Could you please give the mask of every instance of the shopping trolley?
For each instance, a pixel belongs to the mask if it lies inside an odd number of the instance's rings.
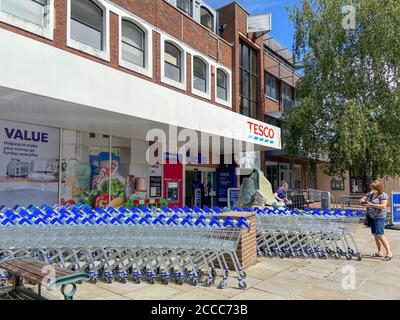
[[[102,280],[110,283],[117,279],[124,284],[128,279],[137,282],[146,281],[150,283],[160,282],[166,284],[172,281],[178,284],[188,283],[195,285],[202,283],[208,286],[215,284],[217,277],[217,266],[222,274],[219,287],[225,289],[229,275],[227,257],[230,258],[240,288],[246,288],[246,274],[242,268],[236,252],[243,228],[250,227],[245,217],[238,218],[228,217],[222,218],[212,209],[188,208],[123,208],[93,209],[86,205],[76,205],[37,206],[20,207],[12,209],[3,208],[0,213],[0,226],[2,234],[0,241],[0,255],[1,259],[29,256],[72,270],[87,272],[93,283]]]
[[[271,209],[267,208],[263,209],[259,208],[255,210],[257,219],[257,254],[270,257],[277,256],[282,258],[287,257],[301,257],[305,258],[309,257],[325,259],[332,257],[338,259],[343,256],[350,260],[354,257],[361,261],[362,256],[354,237],[355,232],[360,219],[363,214],[359,212],[354,213],[350,211],[343,212],[339,211],[330,212],[329,210],[299,211],[287,209]]]

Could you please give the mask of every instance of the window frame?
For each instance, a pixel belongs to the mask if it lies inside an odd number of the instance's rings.
[[[105,6],[98,0],[90,0],[102,10],[103,25],[102,40],[102,50],[98,49],[74,39],[71,36],[71,24],[72,16],[71,12],[72,6],[72,0],[67,0],[67,46],[69,47],[109,62],[110,60],[110,30],[109,19],[110,21],[109,13],[110,13],[109,9]]]
[[[259,76],[257,72],[259,66],[258,57],[259,52],[246,42],[242,38],[240,41],[240,63],[239,67],[240,75],[240,114],[244,115],[248,117],[256,119],[258,118],[259,106],[258,90],[260,81],[259,80]],[[244,113],[243,106],[245,100],[249,104],[249,114]],[[244,92],[243,81],[247,76],[248,82],[247,87],[247,92]],[[256,98],[254,101],[252,98],[252,92],[254,89],[252,84],[255,79],[255,86]],[[247,56],[246,65],[244,65],[244,48],[248,54]],[[256,108],[254,117],[252,116],[252,112],[251,108],[254,103]],[[256,73],[253,72],[253,61],[255,57],[255,68]],[[244,96],[248,92],[249,96]],[[255,55],[252,54],[255,53]]]
[[[200,24],[204,27],[208,29],[213,32],[215,32],[215,17],[213,13],[208,8],[204,6],[200,6]],[[211,27],[208,26],[202,23],[202,18],[203,14],[201,13],[204,11],[206,11],[209,15],[211,18]]]
[[[177,41],[170,37],[163,34],[161,34],[160,41],[161,41],[160,50],[160,66],[161,64],[160,73],[160,79],[162,83],[175,87],[181,90],[186,91],[186,76],[187,60],[186,58],[187,50],[180,45]],[[177,48],[181,53],[181,77],[180,75],[181,82],[176,81],[165,76],[165,63],[167,63],[165,60],[165,43],[168,42]]]
[[[120,66],[130,70],[144,75],[151,78],[153,77],[153,63],[152,40],[152,28],[148,26],[140,20],[138,18],[124,14],[119,16],[119,30],[118,34],[119,38],[118,40],[119,46],[119,64]],[[142,30],[144,34],[144,68],[140,66],[126,60],[122,56],[122,25],[124,20],[132,23]]]
[[[232,108],[232,78],[231,71],[230,71],[222,66],[218,65],[220,66],[216,66],[215,77],[215,99],[216,103],[223,105],[227,107]],[[218,98],[218,81],[217,77],[218,71],[219,70],[226,74],[227,80],[227,100],[225,100]]]
[[[45,13],[43,19],[43,25],[41,26],[32,22],[19,17],[7,12],[0,10],[0,22],[7,24],[37,35],[50,40],[53,40],[54,36],[54,14],[55,16],[54,0],[47,0],[47,4],[45,6]],[[3,0],[0,0],[0,7]]]
[[[284,82],[281,82],[281,89],[280,100],[282,105],[281,110],[284,111],[285,109],[285,101],[289,101],[291,102],[291,106],[289,107],[293,107],[294,105],[293,89],[291,86]],[[290,99],[285,99],[286,97],[284,94],[284,88],[286,88],[289,90],[290,94]]]
[[[276,102],[278,101],[279,92],[278,83],[278,79],[272,75],[266,72],[265,77],[265,96],[269,99],[270,99]],[[267,91],[268,84],[268,80],[267,82],[268,77],[275,81],[275,93],[276,97],[272,97],[272,96],[268,94],[268,89]]]
[[[210,68],[210,63],[204,58],[198,55],[193,54],[192,57],[192,85],[192,93],[198,96],[205,98],[209,100],[211,99],[210,80],[211,73]],[[197,89],[194,86],[194,61],[195,59],[199,59],[205,66],[205,76],[206,90],[205,92]]]
[[[177,8],[183,12],[191,17],[193,17],[193,10],[194,12],[193,4],[193,0],[183,0],[189,2],[189,11],[185,10],[185,9],[178,5],[178,0],[176,0],[176,8]]]

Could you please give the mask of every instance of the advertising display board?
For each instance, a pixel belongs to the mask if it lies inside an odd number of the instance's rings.
[[[240,188],[229,188],[228,191],[228,207],[231,208],[237,206],[238,206],[240,195]]]
[[[236,171],[234,167],[230,167],[226,168],[221,167],[216,169],[217,181],[216,180],[217,192],[217,202],[219,206],[227,206],[228,204],[228,189],[236,187]]]
[[[22,123],[0,120],[0,205],[4,205],[8,207],[13,207],[19,205],[25,206],[31,203],[39,205],[43,203],[53,204],[58,202],[59,168],[59,154],[60,134],[59,129]]]
[[[397,225],[399,225],[400,223],[400,192],[392,192],[391,210],[392,220],[392,224]]]

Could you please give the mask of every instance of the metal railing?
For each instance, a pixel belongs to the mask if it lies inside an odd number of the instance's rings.
[[[297,209],[312,208],[321,208],[324,204],[330,207],[336,203],[335,198],[333,195],[326,191],[308,188],[309,189],[293,189],[288,192],[288,198],[292,203],[290,206]]]

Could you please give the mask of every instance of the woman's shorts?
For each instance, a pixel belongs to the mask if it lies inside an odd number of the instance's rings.
[[[371,233],[374,235],[379,236],[384,236],[385,224],[386,219],[384,218],[373,218],[369,217],[371,229]]]

